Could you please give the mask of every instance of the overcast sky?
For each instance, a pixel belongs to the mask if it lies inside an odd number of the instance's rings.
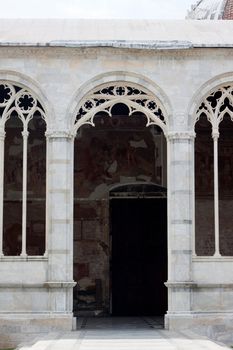
[[[195,0],[0,0],[0,17],[3,18],[136,18],[159,19],[184,19],[188,8],[190,9],[191,4],[195,3]]]

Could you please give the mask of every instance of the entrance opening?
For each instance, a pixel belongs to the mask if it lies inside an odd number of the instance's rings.
[[[166,142],[163,132],[159,126],[155,125],[147,126],[147,118],[142,112],[136,112],[130,115],[127,105],[117,103],[111,108],[111,117],[100,111],[94,118],[95,127],[83,124],[76,137],[74,151],[74,279],[77,283],[74,292],[74,313],[80,316],[101,316],[105,315],[142,316],[163,315],[167,309],[167,291],[164,285],[167,275],[166,222],[167,218],[166,209],[166,181],[167,177],[166,168]]]
[[[125,193],[120,196],[120,192],[110,194],[113,196],[110,201],[111,225],[112,247],[111,269],[112,293],[112,316],[143,316],[164,315],[167,310],[167,291],[164,283],[167,279],[167,202],[165,189],[149,185],[147,187],[154,188],[160,192],[154,193],[142,193],[139,185],[133,187],[134,193],[127,192],[128,198]],[[120,190],[126,190],[127,186],[123,186]],[[134,197],[136,193],[139,198]]]

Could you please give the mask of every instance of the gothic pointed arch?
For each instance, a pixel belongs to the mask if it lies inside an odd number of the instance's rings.
[[[11,114],[15,112],[21,120],[23,124],[28,124],[33,117],[36,113],[40,113],[43,119],[45,119],[45,113],[44,109],[35,94],[28,89],[17,84],[12,83],[5,81],[0,81],[0,110],[1,112],[0,117],[2,126],[10,118]]]
[[[111,290],[111,277],[108,273],[112,257],[111,246],[112,235],[111,198],[126,196],[134,200],[146,197],[150,202],[154,199],[157,204],[157,199],[161,200],[160,208],[164,213],[158,217],[164,217],[164,230],[166,226],[167,149],[166,136],[169,129],[169,104],[161,91],[154,85],[136,75],[131,75],[117,72],[111,75],[105,74],[81,87],[73,102],[69,114],[74,116],[72,134],[76,136],[74,140],[74,210],[74,279],[81,287],[86,275],[92,285],[103,288],[101,299],[101,307],[109,312]],[[93,257],[82,258],[88,254],[87,250],[91,240],[95,264],[99,271],[94,270],[91,261]],[[81,300],[78,294],[74,296],[74,310],[78,310]],[[86,300],[85,290],[83,308],[93,307],[84,304]],[[85,265],[85,271],[80,272],[79,266]],[[116,184],[122,186],[116,190]],[[105,249],[98,249],[100,244]],[[166,238],[166,231],[162,237]],[[167,257],[165,252],[162,257]],[[114,187],[116,191],[110,191]],[[81,257],[79,251],[83,252]],[[153,210],[151,205],[149,210]]]
[[[75,122],[75,130],[78,130],[82,125],[87,124],[94,126],[94,116],[100,112],[106,112],[111,118],[112,114],[112,107],[116,104],[121,103],[126,105],[129,110],[129,116],[132,116],[136,112],[144,113],[147,119],[147,123],[146,126],[157,125],[166,133],[167,127],[167,122],[166,113],[160,101],[146,89],[135,84],[117,81],[105,84],[92,90],[88,95],[84,97],[78,107]]]
[[[195,237],[197,255],[233,256],[232,223],[233,225],[231,210],[233,203],[233,157],[232,159],[233,148],[233,78],[231,82],[229,77],[225,76],[226,82],[222,82],[203,94],[196,107],[193,117],[193,122],[195,126],[196,135],[195,152],[195,172],[196,222],[196,239]]]
[[[71,130],[75,133],[81,125],[88,123],[93,125],[93,119],[92,114],[105,110],[111,118],[111,106],[118,103],[125,103],[129,108],[131,115],[137,111],[148,114],[148,125],[155,124],[159,125],[166,134],[168,128],[172,123],[172,107],[168,97],[166,95],[162,89],[151,80],[141,75],[135,73],[122,71],[114,71],[112,72],[107,72],[94,77],[82,85],[74,95],[67,112],[69,116]],[[111,89],[108,91],[105,89]]]
[[[20,83],[6,80],[0,80],[0,138],[1,142],[0,147],[1,156],[0,163],[0,227],[1,231],[0,250],[0,255],[19,255],[23,256],[32,255],[43,255],[45,252],[45,226],[46,198],[46,139],[45,134],[47,126],[46,110],[34,91]]]

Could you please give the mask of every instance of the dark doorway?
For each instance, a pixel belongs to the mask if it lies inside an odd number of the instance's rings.
[[[115,316],[141,316],[164,315],[167,310],[167,290],[164,284],[167,280],[167,201],[165,197],[150,198],[115,198],[110,201],[112,245],[112,260],[111,264],[112,272],[112,314]]]

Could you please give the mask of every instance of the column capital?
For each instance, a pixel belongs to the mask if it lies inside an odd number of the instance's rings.
[[[27,138],[29,136],[29,132],[27,131],[22,131],[22,133],[21,133],[23,137]]]
[[[3,128],[0,128],[0,141],[4,141],[5,137],[5,133],[6,134]]]
[[[213,129],[212,133],[212,137],[214,140],[219,139],[220,133],[219,135],[219,130],[217,129]]]
[[[193,131],[172,131],[167,133],[166,136],[168,140],[191,140],[195,139],[196,135],[197,134]]]
[[[57,131],[51,130],[47,130],[45,134],[47,139],[65,139],[63,138],[68,139],[73,139],[75,138],[75,134],[69,131],[65,130],[55,130]]]

